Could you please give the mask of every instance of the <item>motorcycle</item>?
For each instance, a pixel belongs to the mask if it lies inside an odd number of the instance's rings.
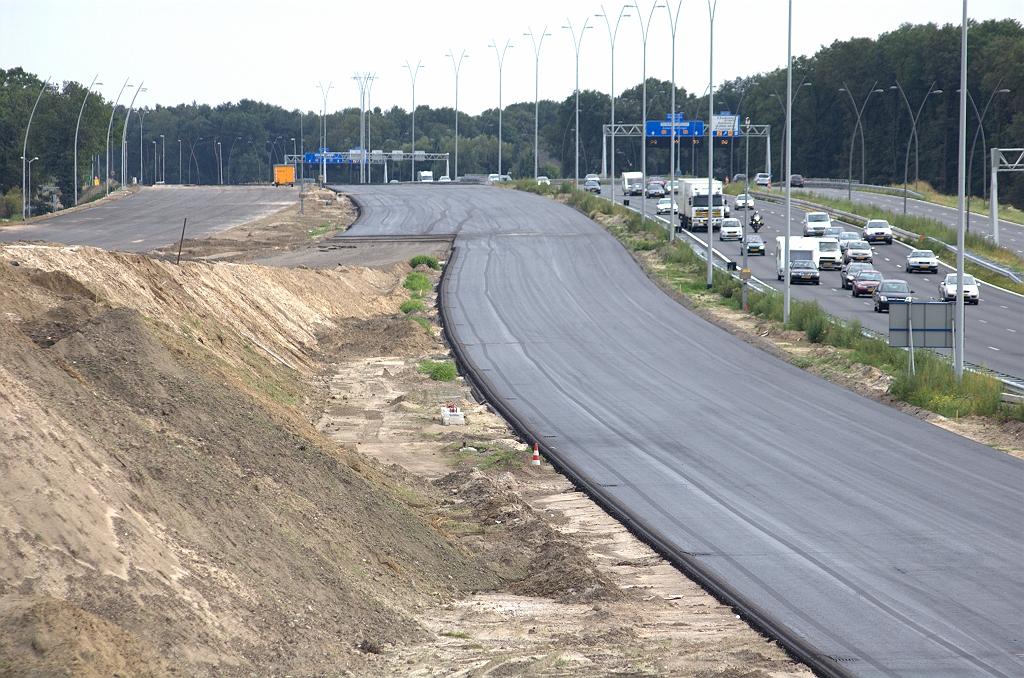
[[[763,219],[759,214],[755,212],[751,218],[750,225],[753,231],[757,233],[763,225]]]

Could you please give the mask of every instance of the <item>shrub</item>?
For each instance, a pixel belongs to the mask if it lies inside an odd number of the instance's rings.
[[[403,284],[404,288],[417,292],[423,292],[431,289],[432,285],[429,279],[425,274],[418,272],[410,272],[407,276]]]
[[[454,380],[457,376],[454,363],[450,361],[438,362],[426,360],[419,363],[421,372],[428,373],[432,380],[446,382]]]
[[[440,265],[437,259],[434,257],[426,255],[416,255],[410,259],[410,267],[415,268],[421,264],[425,264],[430,268],[436,270],[440,270]]]
[[[424,307],[422,301],[416,300],[406,300],[400,306],[401,313],[408,314],[414,311],[423,311]]]
[[[4,208],[9,216],[20,218],[22,210],[22,202],[21,187],[14,186],[4,195],[3,200]]]

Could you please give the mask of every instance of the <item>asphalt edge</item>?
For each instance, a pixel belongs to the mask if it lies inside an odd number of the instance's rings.
[[[454,245],[442,271],[437,302],[443,334],[463,374],[469,381],[472,389],[512,426],[523,439],[535,441],[540,450],[556,469],[629,530],[721,602],[728,605],[758,632],[780,643],[787,652],[824,678],[855,678],[852,674],[751,601],[708,569],[690,554],[672,545],[645,521],[639,519],[615,499],[602,493],[599,486],[567,459],[546,443],[544,438],[518,415],[510,404],[501,396],[467,353],[448,310],[450,272],[458,260],[461,248]]]

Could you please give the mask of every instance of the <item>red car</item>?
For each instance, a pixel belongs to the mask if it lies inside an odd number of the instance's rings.
[[[852,283],[852,296],[857,297],[864,295],[872,295],[876,287],[883,281],[884,277],[882,273],[874,270],[868,270],[858,273]]]

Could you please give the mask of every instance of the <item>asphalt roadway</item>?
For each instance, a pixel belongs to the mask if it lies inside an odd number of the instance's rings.
[[[978,306],[968,306],[965,312],[967,332],[965,342],[965,360],[1024,380],[1024,296],[981,282],[981,300]],[[889,316],[885,313],[875,313],[870,297],[853,298],[850,290],[842,290],[838,271],[821,271],[821,285],[791,285],[792,299],[815,300],[831,313],[842,318],[860,320],[863,326],[884,335],[888,334]],[[956,270],[940,262],[940,274],[905,273],[905,259],[911,248],[898,242],[891,245],[873,244],[874,266],[888,278],[904,279],[909,283],[916,299],[922,301],[938,300],[938,285],[947,273]],[[766,242],[766,256],[748,257],[748,264],[754,277],[780,291],[784,289],[785,283],[777,280],[776,257],[776,237],[785,234],[785,206],[755,199],[755,209],[764,217],[765,225],[759,233]],[[715,249],[738,263],[742,261],[740,244],[733,241],[721,242],[717,233],[713,245]],[[791,235],[802,235],[804,211],[794,206],[791,213],[792,223]],[[648,213],[655,214],[656,200],[647,200]],[[842,222],[846,230],[861,232],[860,228]],[[734,210],[731,216],[744,219],[743,210]],[[633,197],[630,205],[640,208],[641,202]],[[696,233],[697,237],[705,241],[706,233]],[[615,199],[622,201],[618,191]]]
[[[37,241],[87,245],[107,249],[116,247],[122,251],[145,252],[175,244],[181,236],[183,222],[187,216],[186,238],[204,237],[268,215],[298,201],[298,188],[266,186],[169,186],[146,187],[132,195],[77,211],[29,223],[0,228],[0,242]]]
[[[1024,462],[843,389],[769,355],[696,316],[655,287],[618,242],[581,213],[540,196],[487,186],[337,186],[356,198],[362,213],[349,235],[457,233],[444,303],[457,339],[485,387],[557,457],[609,503],[623,508],[636,526],[733,593],[751,615],[764,620],[825,674],[866,676],[1021,676],[1024,672]]]

